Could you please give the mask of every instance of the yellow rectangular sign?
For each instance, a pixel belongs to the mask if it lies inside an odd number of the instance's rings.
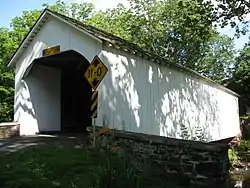
[[[95,56],[91,63],[87,69],[84,75],[87,80],[93,89],[96,90],[100,83],[103,79],[108,71],[107,67],[104,64],[99,58],[98,56]]]
[[[46,56],[56,54],[60,52],[60,45],[55,46],[51,47],[50,47],[43,50],[43,56]]]

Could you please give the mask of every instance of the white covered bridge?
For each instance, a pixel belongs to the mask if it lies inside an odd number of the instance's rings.
[[[206,78],[191,70],[178,65],[171,65],[164,59],[139,49],[136,45],[131,44],[119,38],[82,23],[46,9],[45,9],[12,58],[9,65],[15,67],[15,88],[14,121],[20,122],[20,132],[23,136],[45,131],[54,131],[85,130],[87,126],[92,125],[93,121],[90,117],[90,100],[92,91],[90,86],[83,75],[95,55],[99,57],[108,68],[108,72],[98,88],[99,95],[98,116],[95,123],[99,126],[103,126],[130,131],[176,138],[182,138],[186,130],[192,138],[199,132],[207,141],[217,140],[235,136],[240,133],[238,107],[238,95],[224,87]],[[43,57],[43,50],[54,45],[60,45],[60,53]]]

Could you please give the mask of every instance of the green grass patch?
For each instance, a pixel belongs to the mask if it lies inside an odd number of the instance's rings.
[[[1,157],[2,168],[2,172],[0,178],[0,187],[34,188],[34,187],[38,188],[46,186],[47,187],[60,187],[64,188],[75,187],[89,187],[92,179],[91,172],[96,170],[100,166],[104,163],[104,158],[95,152],[90,152],[85,149],[76,149],[72,146],[63,145],[55,144],[51,144],[53,145],[48,145],[17,152],[11,154],[5,155]]]
[[[56,187],[65,188],[122,188],[151,187],[162,188],[166,187],[170,188],[174,188],[174,186],[170,186],[163,177],[153,178],[149,175],[150,169],[146,170],[146,169],[120,156],[116,153],[90,149],[87,147],[76,148],[74,142],[51,142],[44,145],[31,148],[9,154],[1,154],[0,158],[0,188],[52,188]]]

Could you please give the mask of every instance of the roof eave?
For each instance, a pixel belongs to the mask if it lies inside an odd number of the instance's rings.
[[[95,36],[91,34],[83,28],[81,29],[76,26],[73,24],[58,16],[52,12],[48,9],[46,9],[47,13],[52,16],[56,18],[66,24],[71,26],[82,33],[83,33],[93,39],[101,43],[102,43],[102,40],[100,38],[96,37]]]
[[[181,72],[183,72],[194,77],[195,77],[200,80],[203,80],[209,84],[232,95],[236,97],[240,97],[241,96],[237,93],[220,84],[213,80],[204,76],[193,70],[187,67],[177,64],[172,64],[168,62],[168,60],[164,58],[150,53],[142,50],[141,51],[137,53],[135,52],[132,53],[132,50],[128,48],[125,49],[125,50],[116,45],[116,43],[104,38],[102,39],[107,42],[104,43],[104,44],[109,47],[110,47],[127,52],[131,53],[134,55],[137,54],[137,55],[139,54],[140,57],[144,55],[141,54],[146,54],[146,59],[150,59],[154,61],[156,63],[161,65],[170,67],[171,68],[176,70],[177,69]],[[167,61],[168,63],[166,63]]]
[[[40,16],[34,24],[31,29],[27,34],[20,44],[16,51],[11,58],[7,66],[10,67],[14,66],[16,62],[17,58],[18,59],[22,52],[22,49],[25,48],[25,45],[29,46],[26,44],[30,41],[31,43],[32,39],[31,38],[35,36],[39,31],[36,33],[37,29],[38,31],[40,26],[40,29],[44,23],[45,23],[48,18],[46,16],[47,10],[45,9],[41,14]]]
[[[47,21],[47,15],[54,17],[59,20],[66,24],[71,26],[77,30],[81,32],[95,40],[101,43],[102,43],[102,40],[96,37],[84,30],[79,29],[79,28],[63,19],[56,15],[48,9],[44,9],[44,11],[43,11],[38,19],[32,27],[31,29],[25,37],[18,48],[17,49],[15,53],[14,53],[7,66],[10,67],[15,66],[16,62],[16,61],[19,57],[22,52],[22,50],[25,46],[30,39],[31,41],[31,37],[37,34],[38,33],[34,34],[37,29],[46,18]]]

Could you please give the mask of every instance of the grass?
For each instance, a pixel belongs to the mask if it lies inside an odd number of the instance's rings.
[[[111,188],[125,187],[123,186],[130,187],[163,187],[174,188],[173,186],[169,186],[162,178],[156,179],[148,178],[150,177],[146,171],[140,171],[134,170],[133,172],[134,167],[126,167],[125,159],[120,157],[115,153],[108,154],[105,152],[101,152],[97,150],[90,149],[86,146],[80,148],[76,148],[76,143],[70,141],[60,142],[52,142],[39,146],[8,154],[1,154],[0,159],[0,188],[52,188],[56,187],[65,188],[98,188],[102,187]],[[115,186],[110,182],[113,176],[116,182]],[[108,158],[112,162],[112,167],[108,166]],[[133,185],[130,185],[131,181],[135,181]],[[123,182],[128,180],[127,184]],[[110,173],[111,167],[113,172]]]
[[[76,149],[69,144],[67,145],[54,144],[50,145],[42,146],[36,148],[28,149],[24,151],[20,151],[7,155],[2,156],[1,160],[3,167],[2,172],[0,178],[0,187],[13,188],[27,188],[54,187],[60,187],[64,188],[75,187],[89,187],[92,179],[91,172],[95,170],[100,165],[104,163],[103,158],[95,152],[90,152],[85,149]]]

